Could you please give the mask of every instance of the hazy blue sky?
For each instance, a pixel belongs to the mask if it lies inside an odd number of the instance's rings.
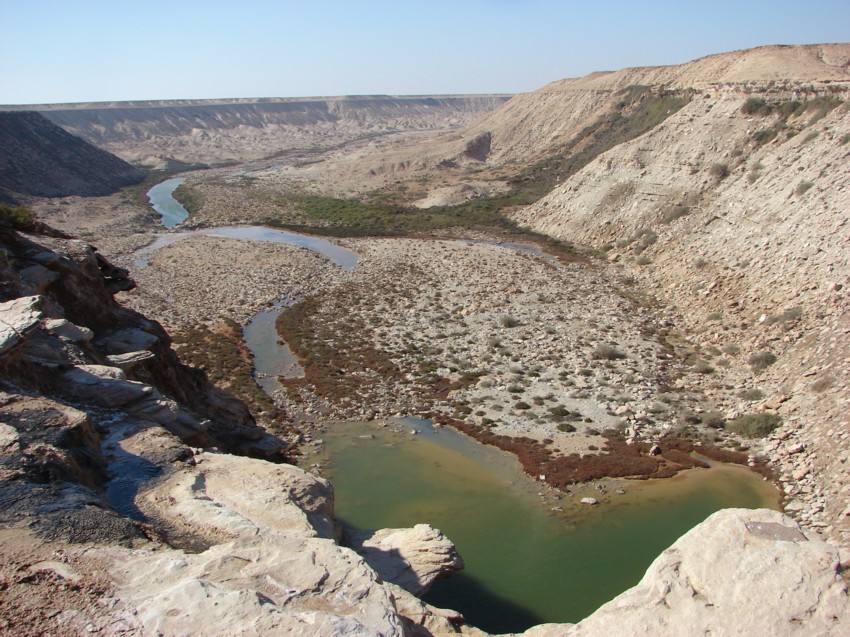
[[[622,67],[681,63],[708,54],[762,45],[850,41],[850,0],[632,0],[562,1],[550,0],[292,0],[0,0],[0,104],[184,98],[512,92],[531,91],[553,80]]]

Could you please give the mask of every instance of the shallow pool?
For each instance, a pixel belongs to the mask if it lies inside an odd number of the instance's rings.
[[[730,507],[778,507],[778,494],[770,484],[745,468],[721,465],[661,481],[608,483],[605,497],[591,485],[557,501],[555,492],[522,474],[514,457],[480,444],[448,428],[433,429],[427,421],[412,421],[387,427],[348,423],[333,426],[322,435],[325,451],[314,461],[326,462],[324,474],[332,480],[336,494],[336,516],[347,526],[361,529],[411,526],[425,521],[442,530],[457,544],[467,568],[449,580],[437,582],[425,601],[462,612],[470,623],[492,633],[519,631],[541,622],[576,622],[639,581],[651,561],[680,536],[718,509]],[[600,498],[600,506],[589,506],[578,502],[584,494]],[[619,485],[625,486],[625,494],[615,492]]]

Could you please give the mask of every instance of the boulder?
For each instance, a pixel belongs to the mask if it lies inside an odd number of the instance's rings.
[[[425,595],[435,580],[448,577],[452,574],[463,569],[464,564],[453,543],[440,531],[427,524],[417,524],[413,528],[391,529],[383,529],[376,531],[348,531],[347,535],[350,546],[361,555],[383,580],[397,585],[415,595]]]

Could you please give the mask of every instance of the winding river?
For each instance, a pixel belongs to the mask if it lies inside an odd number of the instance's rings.
[[[712,463],[712,469],[693,470],[667,480],[636,482],[608,482],[604,497],[591,486],[578,487],[572,497],[558,494],[524,474],[514,456],[480,444],[451,429],[434,427],[427,421],[407,419],[385,423],[341,423],[328,427],[308,457],[308,462],[318,464],[335,485],[337,517],[349,528],[407,527],[425,521],[441,529],[455,542],[466,563],[466,569],[450,579],[436,583],[425,600],[435,605],[458,610],[474,625],[493,633],[520,631],[542,622],[577,622],[639,580],[653,559],[676,539],[718,509],[732,507],[778,507],[778,492],[767,482],[745,468]],[[275,333],[274,320],[291,299],[282,299],[278,306],[255,316],[244,328],[245,339],[254,354],[258,381],[269,394],[280,388],[277,377],[302,374],[296,358]],[[245,239],[283,241],[318,251],[346,269],[356,266],[358,256],[325,239],[256,227],[234,227],[194,232]],[[170,234],[147,248],[145,254],[192,233]],[[583,494],[600,498],[600,506],[581,505]]]

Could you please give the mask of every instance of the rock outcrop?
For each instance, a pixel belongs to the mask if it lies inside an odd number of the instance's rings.
[[[435,580],[447,577],[463,568],[464,564],[454,545],[443,533],[427,524],[418,524],[410,529],[383,529],[376,531],[348,531],[347,541],[385,581],[391,582],[413,594],[419,596],[426,594]]]
[[[606,604],[588,618],[573,626],[544,625],[525,631],[524,637],[599,637],[626,633],[633,636],[748,635],[844,635],[850,630],[850,608],[847,595],[847,584],[841,576],[838,549],[807,533],[790,519],[775,511],[728,509],[718,512],[681,538],[655,560],[639,584]]]

